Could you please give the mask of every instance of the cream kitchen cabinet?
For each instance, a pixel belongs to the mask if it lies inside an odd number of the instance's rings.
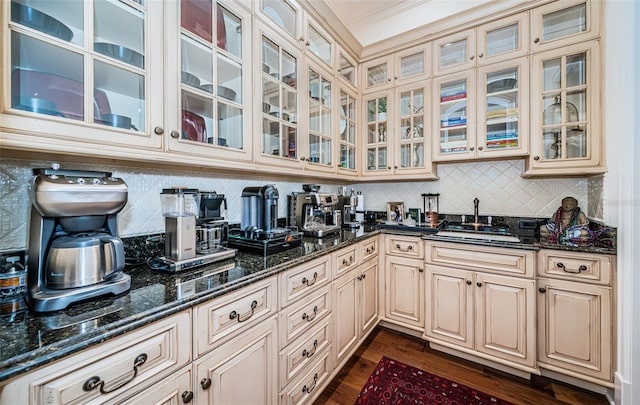
[[[337,142],[335,127],[336,110],[333,105],[336,101],[334,84],[335,78],[333,73],[307,60],[306,67],[307,86],[308,90],[304,97],[308,124],[302,131],[306,147],[300,160],[306,161],[306,169],[319,172],[335,172],[337,167],[335,160],[335,146]]]
[[[192,367],[190,365],[166,378],[160,383],[155,385],[127,400],[122,403],[127,404],[136,405],[139,404],[186,404],[194,402],[194,394],[192,386],[193,382]]]
[[[336,139],[337,149],[337,159],[338,173],[355,176],[359,167],[358,151],[362,144],[358,138],[359,121],[358,117],[359,105],[359,98],[356,92],[351,90],[350,86],[344,85],[344,81],[339,80],[338,86],[339,96],[336,115],[337,119],[333,127],[337,127],[338,138]]]
[[[129,398],[144,390],[149,394],[166,381],[179,383],[180,397],[184,391],[189,391],[191,385],[185,383],[182,373],[191,363],[191,311],[184,311],[108,341],[21,376],[3,385],[0,391],[0,404],[25,404],[112,403],[130,402]],[[182,371],[172,376],[178,370]]]
[[[195,390],[196,404],[278,404],[277,329],[277,317],[271,317],[246,330],[243,334],[219,347],[206,355],[194,361],[194,368],[195,380],[198,386]]]
[[[529,372],[536,372],[536,336],[535,332],[536,306],[534,271],[535,257],[532,251],[429,241],[426,247],[426,325],[423,336],[434,344]]]
[[[378,91],[401,85],[426,79],[431,76],[431,43],[427,42],[411,48],[410,48],[366,62],[361,65],[361,77],[363,77],[364,83],[363,91],[365,94],[374,91]]]
[[[603,2],[590,0],[568,0],[570,1],[554,2],[532,9],[531,16],[531,48],[534,53],[561,47],[596,38],[600,35],[600,26]]]
[[[581,175],[599,174],[606,171],[603,160],[602,145],[604,138],[599,110],[602,104],[600,77],[600,50],[598,41],[591,41],[536,54],[532,56],[531,104],[531,151],[523,177],[533,177],[539,175],[560,175],[564,174]]]
[[[523,156],[528,153],[529,140],[528,136],[529,120],[529,111],[527,107],[529,92],[529,74],[528,59],[526,57],[480,67],[476,69],[441,77],[434,79],[432,128],[434,133],[433,142],[433,161],[455,161],[469,159],[478,159]]]
[[[541,369],[555,372],[607,387],[613,387],[613,370],[615,370],[615,280],[615,256],[543,249],[538,253],[540,257],[538,268],[538,364]]]
[[[471,69],[475,67],[525,56],[529,51],[528,41],[529,27],[529,16],[527,12],[517,14],[449,35],[433,40],[433,48],[434,76],[439,76]]]
[[[6,63],[2,81],[8,91],[3,94],[1,117],[4,144],[11,147],[48,152],[88,151],[100,145],[100,157],[107,151],[116,150],[125,155],[130,147],[158,151],[164,147],[163,92],[163,49],[162,36],[152,35],[153,27],[162,26],[163,11],[162,4],[155,2],[80,2],[68,5],[44,0],[28,1],[15,0],[3,2],[3,36],[7,35]],[[42,12],[63,24],[59,30],[38,29],[28,22],[29,18]]]
[[[368,260],[363,264],[353,268],[335,280],[333,284],[334,294],[334,331],[335,335],[334,342],[334,362],[337,368],[345,362],[377,323],[378,307],[378,260]]]

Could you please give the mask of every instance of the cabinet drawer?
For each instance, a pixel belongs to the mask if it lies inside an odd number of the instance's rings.
[[[173,404],[188,403],[190,397],[193,398],[192,379],[192,367],[190,365],[164,380],[160,384],[156,384],[131,398],[127,399],[124,403],[133,405],[142,404]]]
[[[500,274],[517,275],[528,277],[533,277],[535,269],[535,252],[526,250],[503,248],[498,248],[483,246],[441,242],[427,242],[427,249],[426,260],[428,263],[482,271]]]
[[[545,277],[570,280],[580,280],[593,283],[607,285],[611,284],[612,273],[615,267],[615,256],[566,251],[548,250],[542,249],[539,253],[539,261],[538,274]]]
[[[134,393],[152,386],[183,366],[190,364],[191,319],[190,312],[183,312],[112,340],[53,364],[32,372],[2,388],[0,403],[66,404],[71,403],[109,403],[120,402]],[[102,388],[106,393],[102,394],[100,386],[103,382]]]
[[[301,297],[307,295],[320,287],[329,283],[331,279],[331,259],[329,254],[327,256],[302,265],[289,270],[280,274],[280,289],[281,299],[280,303],[281,307],[285,307]]]
[[[358,265],[358,260],[357,253],[358,247],[355,245],[342,249],[334,254],[335,256],[335,271],[334,278],[335,278],[349,271],[354,268]]]
[[[204,303],[196,307],[194,315],[194,326],[196,343],[194,349],[194,357],[198,357],[223,343],[231,337],[250,327],[277,312],[276,283],[276,277],[271,277],[243,288],[233,293],[217,298],[210,302]]]
[[[394,236],[386,236],[385,241],[386,254],[420,259],[424,258],[424,241],[418,237],[407,237],[392,235]]]
[[[306,334],[295,341],[285,349],[280,352],[280,360],[279,364],[280,372],[280,389],[284,388],[290,381],[299,375],[302,370],[310,364],[318,357],[322,357],[322,352],[326,350],[331,343],[331,331],[330,327],[331,315],[323,319],[320,323]]]
[[[298,337],[304,334],[315,325],[319,324],[322,319],[331,313],[331,295],[329,287],[325,287],[312,296],[301,300],[296,304],[289,307],[281,311],[279,315],[280,345],[281,349],[285,347]]]
[[[289,405],[307,403],[312,403],[312,400],[319,395],[326,384],[332,369],[331,360],[329,354],[331,350],[326,350],[318,359],[316,364],[311,367],[308,372],[303,375],[302,378],[293,381],[290,385],[285,388],[280,395],[280,399],[279,404],[284,405]]]
[[[362,262],[369,260],[374,257],[377,257],[378,253],[378,239],[379,238],[375,237],[362,242],[361,246],[362,252],[361,251]]]

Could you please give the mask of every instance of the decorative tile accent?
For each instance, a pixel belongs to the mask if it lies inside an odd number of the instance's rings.
[[[557,209],[563,197],[570,195],[577,198],[582,208],[593,218],[602,218],[602,178],[585,179],[577,178],[555,179],[524,179],[520,176],[525,166],[522,160],[511,161],[475,162],[438,165],[439,182],[426,181],[371,183],[363,183],[346,186],[363,192],[366,210],[385,211],[387,201],[404,201],[406,208],[423,208],[422,193],[440,193],[440,213],[469,215],[473,213],[473,200],[476,196],[480,201],[479,210],[482,215],[540,217],[548,217]],[[170,171],[155,169],[141,169],[126,167],[99,167],[94,165],[64,164],[65,169],[107,170],[124,179],[129,188],[128,201],[118,217],[119,236],[127,237],[160,233],[164,232],[164,221],[161,214],[160,193],[162,189],[174,186],[185,186],[224,194],[228,202],[228,222],[239,223],[241,219],[241,194],[244,187],[275,184],[279,192],[279,217],[286,217],[286,194],[302,191],[302,183],[217,177],[207,174],[185,171]],[[0,163],[0,251],[25,249],[30,206],[29,191],[32,167],[50,167],[50,162],[3,159]],[[321,191],[336,192],[338,185],[321,183]]]

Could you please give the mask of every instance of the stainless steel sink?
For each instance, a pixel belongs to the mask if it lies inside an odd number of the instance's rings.
[[[493,241],[514,242],[520,242],[519,238],[515,235],[511,233],[509,227],[505,225],[492,225],[484,223],[465,223],[451,222],[444,225],[441,230],[436,233],[437,236],[473,239]]]

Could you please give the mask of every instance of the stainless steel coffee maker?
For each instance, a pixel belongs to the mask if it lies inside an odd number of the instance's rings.
[[[116,295],[130,290],[131,277],[121,271],[125,268],[124,247],[117,235],[117,215],[126,204],[129,190],[123,180],[112,176],[111,172],[60,170],[58,165],[54,164],[52,169],[33,169],[32,200],[28,253],[28,289],[27,300],[31,309],[37,313],[64,309],[72,303],[108,294]]]
[[[337,194],[329,193],[319,193],[320,185],[310,184],[303,184],[304,193],[296,193],[291,203],[295,204],[294,216],[296,225],[303,231],[304,235],[316,237],[320,238],[340,231],[342,223],[342,215],[341,211],[338,207],[338,199]]]

